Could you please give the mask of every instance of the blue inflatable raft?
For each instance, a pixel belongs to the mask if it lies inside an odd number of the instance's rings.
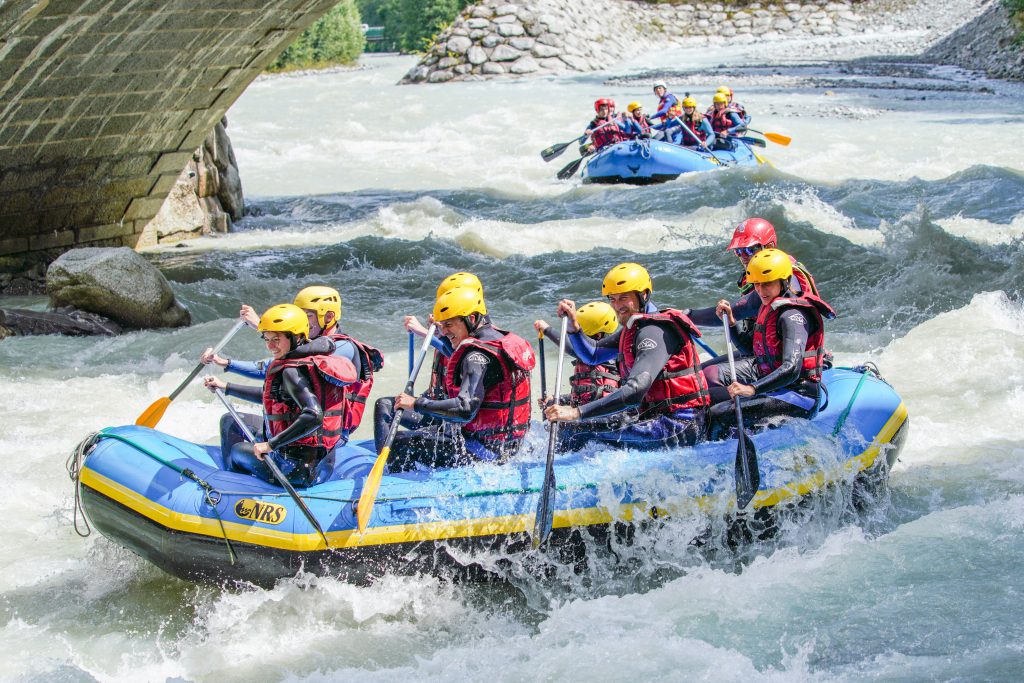
[[[673,180],[686,173],[706,171],[737,166],[755,167],[767,162],[748,145],[739,140],[733,141],[734,149],[709,152],[684,147],[657,140],[631,140],[608,146],[589,158],[581,174],[584,183],[612,184],[617,183],[641,185],[659,183]]]
[[[471,565],[474,553],[495,548],[528,549],[545,466],[541,428],[516,459],[504,464],[390,474],[384,476],[368,529],[359,534],[354,510],[365,478],[375,458],[371,443],[351,444],[339,450],[332,475],[326,482],[298,491],[326,533],[329,548],[284,490],[248,475],[225,470],[218,447],[198,445],[142,426],[108,428],[84,441],[75,453],[79,497],[87,518],[102,534],[173,574],[187,579],[213,581],[238,580],[267,585],[301,570],[359,582],[387,573],[441,572],[444,565]],[[871,373],[837,369],[825,371],[822,405],[813,420],[791,420],[754,434],[762,483],[747,515],[768,512],[833,485],[848,484],[865,477],[883,483],[907,433],[908,411],[892,387]],[[734,467],[737,442],[732,439],[664,452],[638,452],[610,449],[567,454],[557,458],[552,545],[567,545],[574,529],[585,528],[594,535],[664,514],[735,517]]]

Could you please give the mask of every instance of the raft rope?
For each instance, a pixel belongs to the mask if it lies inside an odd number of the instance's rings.
[[[882,379],[879,371],[877,365],[871,362],[866,362],[849,370],[861,373],[861,377],[847,405],[839,416],[835,427],[832,433],[833,437],[837,436],[842,429],[852,409],[854,403],[869,373],[879,379]]]
[[[143,446],[121,435],[107,432],[104,430],[94,435],[96,440],[104,438],[114,439],[132,447],[197,484],[203,490],[206,503],[212,508],[218,522],[228,553],[231,564],[235,564],[236,557],[217,506],[222,497],[221,493],[189,468],[182,468],[175,464],[162,458]]]
[[[92,532],[91,526],[85,513],[81,500],[81,469],[86,455],[92,448],[98,440],[98,432],[91,433],[73,449],[66,462],[66,469],[74,485],[73,527],[76,533],[83,538],[89,537]],[[86,530],[83,532],[79,525],[79,517]]]

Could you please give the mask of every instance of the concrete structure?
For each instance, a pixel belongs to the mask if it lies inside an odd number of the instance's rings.
[[[337,0],[216,0],[206,3],[184,0],[9,0],[0,3],[0,260],[6,269],[52,258],[72,246],[135,245],[146,224],[155,216],[193,153],[244,89],[303,29],[336,4]]]

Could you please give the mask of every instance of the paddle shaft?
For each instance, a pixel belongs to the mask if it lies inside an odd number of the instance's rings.
[[[551,532],[553,519],[553,496],[556,484],[553,466],[555,448],[557,443],[558,421],[551,421],[549,428],[549,437],[544,478],[542,484],[541,496],[535,518],[535,526],[533,544],[535,548],[546,542]],[[568,321],[568,317],[563,315],[560,328],[558,363],[553,394],[553,404],[558,406],[561,396],[561,386],[565,355]]]
[[[415,356],[415,337],[413,332],[409,332],[408,339],[408,371],[411,373],[414,364]]]
[[[191,382],[202,370],[206,366],[202,363],[199,363],[173,392],[169,395],[169,399],[173,401]],[[219,342],[213,349],[213,355],[218,354],[223,348],[246,324],[244,320],[239,320]]]
[[[740,396],[735,396],[734,401],[738,433],[738,445],[737,458],[740,462],[744,489],[748,491],[751,486],[751,475],[747,455],[747,439],[744,427],[740,402]],[[731,337],[728,313],[723,313],[722,318],[731,377],[736,382],[736,373],[734,357],[731,341]]]
[[[707,344],[697,337],[693,336],[692,338],[695,343],[708,353],[714,358],[720,357],[720,354],[718,354]]]
[[[544,332],[538,332],[538,352],[541,376],[541,385],[542,397],[546,397],[547,393],[546,378],[546,363],[544,351]]]
[[[267,453],[262,460],[268,467],[273,475],[297,505],[311,524],[321,536],[327,548],[331,547],[321,526],[300,496],[275,463],[271,455]],[[221,389],[217,388],[215,392],[228,411],[247,440],[251,443],[256,443],[256,438],[247,425],[229,401]],[[225,458],[228,454],[222,454]]]
[[[382,476],[390,453],[391,446],[397,433],[404,410],[398,407],[395,412],[384,444],[364,484],[357,506],[357,522],[360,532],[364,531],[370,519]],[[409,376],[404,392],[409,395],[413,393],[416,379],[434,335],[436,328],[436,323],[432,323],[429,327],[418,355]]]

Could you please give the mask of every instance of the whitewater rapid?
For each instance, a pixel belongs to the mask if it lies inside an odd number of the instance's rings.
[[[360,71],[258,80],[228,114],[247,198],[257,210],[234,233],[149,252],[198,321],[191,328],[94,339],[14,338],[0,342],[0,448],[7,455],[0,497],[5,540],[0,551],[0,680],[145,681],[670,680],[710,679],[726,681],[1015,679],[1024,664],[1021,564],[1024,560],[1024,312],[1020,271],[1024,169],[1018,153],[999,153],[1023,128],[1019,92],[997,83],[992,94],[955,92],[924,100],[890,90],[811,91],[768,86],[737,91],[760,125],[795,138],[793,146],[766,150],[776,168],[708,174],[650,188],[598,188],[554,181],[553,173],[574,151],[545,166],[538,150],[579,134],[598,95],[655,104],[645,87],[603,85],[604,75],[542,80],[413,87],[392,86],[410,60],[384,57]],[[781,542],[755,548],[741,570],[703,559],[689,547],[685,520],[647,540],[635,576],[602,575],[596,582],[565,571],[549,582],[517,574],[495,584],[454,584],[434,577],[388,577],[366,587],[301,574],[272,588],[196,586],[173,578],[96,534],[81,540],[71,528],[72,490],[63,462],[73,446],[91,430],[134,421],[141,410],[182,381],[202,347],[224,334],[241,300],[263,307],[287,299],[303,285],[324,281],[343,290],[345,328],[388,354],[373,397],[395,393],[405,380],[406,339],[399,326],[403,313],[428,313],[436,281],[456,269],[480,274],[495,319],[522,334],[563,295],[591,301],[607,267],[631,258],[649,265],[658,302],[680,306],[706,305],[729,291],[738,268],[721,246],[735,223],[753,213],[769,216],[842,314],[828,330],[839,366],[873,360],[903,397],[912,416],[909,441],[891,476],[891,490],[868,511],[828,510],[783,530]],[[197,382],[172,404],[159,428],[192,441],[214,442],[220,410]],[[257,359],[262,345],[253,333],[231,342],[229,356]],[[620,76],[676,65],[683,54],[626,66]],[[829,117],[837,108],[881,113],[868,119]],[[810,115],[761,115],[779,105]],[[702,102],[725,76],[709,76]]]

